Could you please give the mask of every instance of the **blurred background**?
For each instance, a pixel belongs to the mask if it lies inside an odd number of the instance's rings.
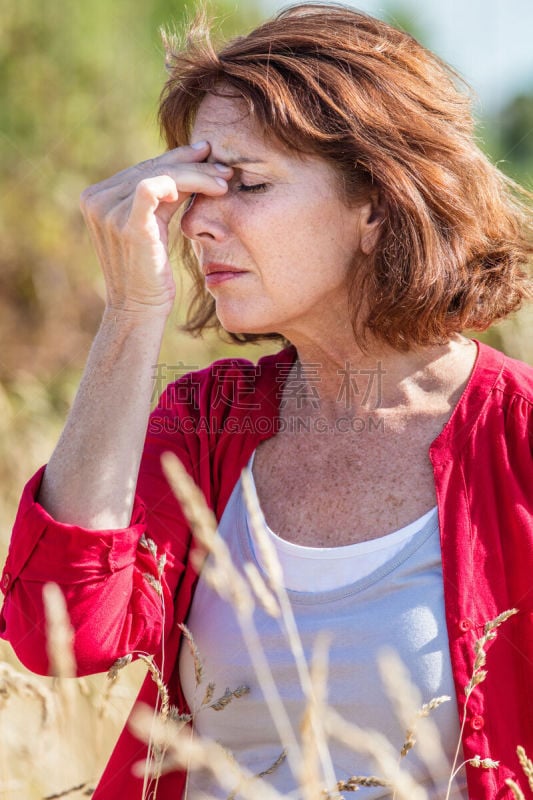
[[[78,209],[79,194],[86,186],[163,150],[156,123],[157,100],[166,75],[159,31],[161,24],[180,27],[186,12],[184,1],[168,0],[1,0],[0,5],[0,406],[0,561],[4,560],[18,497],[26,479],[49,457],[71,403],[103,306],[103,281]],[[388,2],[359,0],[358,7],[407,29],[454,66],[468,79],[479,96],[476,106],[480,143],[505,172],[533,189],[533,3],[529,0],[395,0]],[[12,797],[42,797],[55,774],[55,790],[69,785],[51,765],[39,767],[29,748],[27,709],[22,707],[9,719],[6,729],[12,742],[10,767],[17,770]],[[168,365],[167,376],[171,380],[176,369],[201,367],[221,355],[238,352],[256,360],[263,351],[258,347],[232,348],[213,338],[195,341],[178,332],[179,310],[169,324],[160,363]],[[283,6],[272,0],[214,0],[210,4],[224,35],[243,31]],[[525,311],[480,337],[508,353],[533,364],[533,316]],[[87,732],[80,737],[81,750],[88,758],[88,736],[95,740],[95,757],[83,775],[98,774],[132,697],[126,691],[125,708],[115,703],[116,716],[95,726],[89,718]],[[0,642],[0,659],[16,664],[8,646]],[[66,764],[63,735],[57,763]],[[194,12],[195,0],[189,0],[188,13]]]
[[[2,191],[0,197],[0,448],[0,552],[3,556],[18,494],[26,477],[48,458],[71,400],[102,310],[104,285],[77,206],[82,188],[162,150],[156,123],[157,98],[166,75],[159,31],[161,25],[181,26],[186,5],[178,0],[153,0],[141,3],[130,0],[46,0],[3,0],[0,11],[0,163]],[[530,187],[533,182],[533,51],[529,34],[533,28],[532,0],[475,0],[441,3],[436,0],[360,1],[358,7],[408,29],[458,69],[469,80],[479,97],[476,106],[481,144],[506,172]],[[199,367],[230,350],[216,339],[192,340],[176,331],[177,318],[169,325],[161,362]],[[271,0],[210,3],[224,35],[243,30],[283,6]],[[533,361],[531,313],[527,312],[484,335],[491,343],[526,361]],[[254,359],[261,353],[256,346],[247,352]]]
[[[165,75],[159,29],[161,25],[181,26],[186,10],[181,0],[89,0],[3,0],[0,6],[0,238],[0,558],[4,554],[18,494],[26,477],[48,458],[71,400],[102,310],[104,286],[77,206],[82,188],[162,150],[156,123],[157,100]],[[450,0],[446,4],[433,0],[359,0],[358,7],[408,29],[463,73],[480,97],[476,104],[480,142],[502,169],[531,188],[533,181],[533,51],[530,34],[533,29],[533,3],[529,0]],[[176,331],[176,319],[169,325],[161,362],[200,367],[229,349],[216,340],[193,341]],[[210,4],[224,35],[244,30],[284,5],[273,0],[223,0]],[[482,336],[492,344],[526,361],[533,362],[532,312],[526,312]],[[254,359],[261,353],[256,346],[247,352]],[[194,12],[195,2],[189,3],[188,13]]]
[[[165,76],[159,26],[180,25],[187,9],[181,0],[90,0],[3,0],[0,6],[0,166],[2,191],[0,197],[0,442],[0,512],[2,557],[17,495],[26,476],[47,459],[67,411],[102,310],[103,283],[77,206],[82,188],[162,150],[155,119],[158,95]],[[479,140],[504,171],[531,187],[533,180],[533,51],[530,34],[533,29],[532,0],[451,0],[445,4],[434,0],[359,0],[358,7],[408,29],[463,73],[478,94]],[[224,35],[244,30],[284,5],[270,0],[210,3]],[[213,340],[195,341],[179,335],[170,323],[161,361],[200,367],[228,348]],[[531,313],[490,331],[490,342],[516,356],[532,362]],[[259,354],[258,347],[251,349],[253,359]]]

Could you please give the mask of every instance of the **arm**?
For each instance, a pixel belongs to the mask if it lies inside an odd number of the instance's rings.
[[[107,303],[102,323],[91,351],[86,370],[64,431],[46,469],[39,499],[44,508],[58,520],[96,529],[126,527],[129,522],[150,406],[153,366],[157,361],[165,323],[173,304],[175,288],[167,251],[169,222],[181,204],[194,192],[216,195],[226,192],[228,186],[221,175],[230,176],[231,168],[222,173],[215,165],[199,162],[208,156],[209,145],[199,148],[183,147],[121,173],[87,190],[82,197],[82,207],[106,279]]]
[[[109,309],[105,313],[91,352],[77,395],[62,435],[46,469],[38,499],[41,504],[57,521],[74,524],[95,530],[126,528],[130,521],[139,466],[150,408],[153,366],[157,361],[166,319],[165,315],[136,315]]]
[[[19,658],[37,672],[47,672],[45,628],[43,624],[42,585],[49,579],[59,584],[66,599],[75,635],[74,645],[78,670],[83,673],[104,670],[120,655],[135,649],[154,651],[162,634],[161,601],[141,577],[153,571],[148,556],[137,544],[144,529],[144,516],[139,506],[132,521],[135,487],[150,405],[151,367],[157,360],[165,316],[136,319],[134,315],[106,310],[100,329],[94,342],[77,396],[59,443],[46,469],[37,498],[41,507],[34,506],[37,544],[27,567],[15,584],[5,610],[8,632]],[[51,517],[41,538],[45,522],[37,516],[41,510]],[[77,550],[84,555],[82,559],[76,557]],[[59,528],[54,522],[65,523]]]
[[[17,517],[2,586],[7,595],[0,623],[0,633],[11,642],[22,661],[37,672],[47,671],[46,636],[42,604],[42,585],[55,580],[64,592],[75,632],[75,650],[80,673],[107,669],[118,656],[135,649],[156,651],[162,636],[162,600],[145,578],[147,573],[158,575],[152,555],[138,543],[146,527],[143,502],[132,505],[148,418],[152,385],[151,370],[157,359],[163,328],[174,298],[174,286],[167,253],[168,223],[182,202],[193,192],[222,195],[228,188],[215,165],[200,162],[210,152],[207,144],[203,149],[179,148],[147,164],[131,168],[85,192],[82,205],[106,279],[108,303],[68,422],[43,477],[41,473],[28,485]],[[168,520],[172,521],[179,552],[169,562],[164,582],[163,601],[167,616],[171,614],[173,594],[183,568],[180,560],[187,545],[187,530],[175,501],[168,495],[159,503],[153,499],[162,487],[159,478],[153,485],[150,538],[158,538],[158,513],[163,513],[162,535],[167,536]],[[178,441],[170,444],[180,454]]]

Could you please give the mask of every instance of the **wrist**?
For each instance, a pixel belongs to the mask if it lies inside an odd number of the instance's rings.
[[[138,304],[134,304],[119,306],[111,304],[107,304],[104,309],[102,321],[105,323],[128,328],[147,327],[164,327],[172,309],[172,305],[153,306]]]

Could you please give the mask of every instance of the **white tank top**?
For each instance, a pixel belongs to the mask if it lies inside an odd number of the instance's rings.
[[[400,549],[367,574],[340,587],[322,589],[309,582],[305,591],[287,590],[308,663],[318,633],[326,630],[331,638],[328,688],[330,705],[361,728],[375,730],[385,736],[399,755],[405,736],[404,724],[399,722],[378,674],[377,660],[384,647],[393,648],[410,671],[412,680],[420,694],[418,706],[444,694],[452,697],[433,713],[442,738],[443,754],[436,771],[429,774],[415,747],[401,763],[425,789],[430,800],[441,800],[445,796],[450,769],[459,736],[459,724],[449,657],[449,647],[445,622],[438,522],[434,512],[419,531],[402,541]],[[200,577],[187,622],[203,660],[205,678],[196,689],[192,657],[185,642],[180,651],[179,666],[182,684],[198,733],[218,742],[254,775],[269,769],[281,755],[282,745],[256,677],[232,607],[212,590]],[[292,656],[279,622],[257,607],[253,618],[277,686],[294,729],[298,733],[305,703]],[[234,564],[241,571],[247,561],[258,564],[239,480],[220,521],[219,532],[228,545]],[[336,780],[379,773],[379,769],[369,757],[331,741],[331,752]],[[187,800],[205,800],[206,796],[225,799],[231,792],[221,789],[208,771],[189,774]],[[299,800],[296,783],[285,758],[265,779],[280,793]],[[220,711],[201,706],[208,682],[215,683],[214,698],[224,695],[225,690],[245,686],[250,690]],[[364,800],[390,800],[390,791],[381,787],[364,787]],[[449,796],[454,800],[467,800],[465,775],[461,772]]]
[[[285,588],[296,591],[305,591],[312,586],[314,591],[324,591],[344,586],[362,578],[395,557],[413,536],[426,525],[430,519],[438,517],[436,506],[413,522],[392,533],[371,540],[343,546],[322,548],[298,545],[281,538],[265,524],[265,529],[276,551],[283,572]],[[255,503],[259,505],[252,469],[255,452],[251,456],[248,466]],[[259,549],[254,555],[262,568],[264,566]]]

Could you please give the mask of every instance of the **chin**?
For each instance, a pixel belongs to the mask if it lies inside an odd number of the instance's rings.
[[[281,336],[283,335],[271,329],[265,328],[258,328],[255,326],[233,325],[231,327],[221,323],[223,328],[227,333],[236,335],[247,336]]]
[[[267,335],[276,332],[271,323],[260,324],[257,319],[252,319],[250,314],[243,314],[242,310],[233,312],[217,308],[216,313],[218,320],[226,332],[233,334]]]

